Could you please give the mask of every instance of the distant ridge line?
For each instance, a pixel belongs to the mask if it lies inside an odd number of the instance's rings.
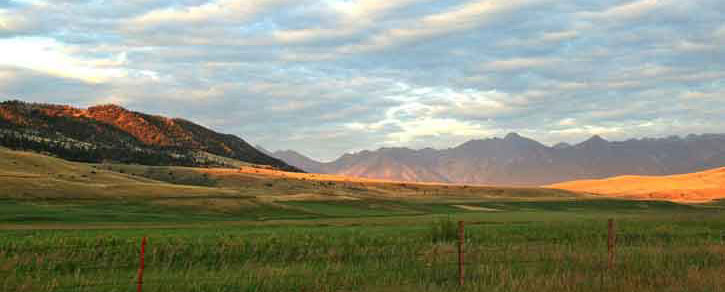
[[[574,145],[564,143],[548,146],[515,133],[511,133],[502,138],[494,138],[470,140],[455,147],[444,149],[427,148],[416,150],[402,147],[392,148],[382,148],[372,151],[368,150],[346,154],[331,162],[321,163],[291,150],[277,151],[271,155],[306,171],[402,181],[510,185],[544,185],[565,181],[584,179],[595,179],[628,174],[639,175],[665,175],[695,172],[725,166],[725,134],[709,134],[632,139],[621,141],[609,141],[598,135]]]

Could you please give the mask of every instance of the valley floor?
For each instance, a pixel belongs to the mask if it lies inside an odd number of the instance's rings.
[[[611,199],[551,189],[413,184],[273,175],[252,170],[208,170],[188,168],[72,163],[36,154],[4,151],[0,151],[0,262],[0,291],[128,291],[136,289],[142,238],[146,237],[143,291],[627,291],[720,291],[725,285],[725,203],[719,201],[697,204],[681,204],[665,201]],[[457,223],[460,219],[465,222],[465,286],[458,286]],[[617,235],[615,268],[607,269],[607,221],[610,217],[616,220]]]

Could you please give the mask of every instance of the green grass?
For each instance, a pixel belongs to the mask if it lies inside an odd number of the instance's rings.
[[[215,211],[203,208],[203,206],[168,206],[157,204],[147,200],[60,200],[30,200],[26,201],[6,200],[0,200],[0,223],[9,223],[29,225],[52,223],[111,223],[116,224],[139,223],[187,223],[217,221],[262,220],[269,218],[282,219],[294,219],[311,218],[312,215],[299,211],[281,208],[270,205],[255,205],[233,212]]]
[[[52,199],[20,200],[0,199],[0,225],[4,223],[28,225],[52,223],[112,223],[116,224],[135,223],[200,223],[212,221],[259,221],[301,219],[389,217],[394,221],[396,217],[413,217],[457,214],[463,218],[467,216],[474,218],[487,217],[508,220],[525,219],[529,217],[541,219],[540,213],[544,212],[553,216],[557,214],[566,214],[570,217],[595,214],[627,214],[636,215],[669,213],[676,214],[695,214],[720,210],[719,205],[711,205],[711,208],[658,201],[591,200],[571,201],[561,201],[465,202],[465,206],[484,207],[495,211],[491,212],[467,210],[455,206],[462,203],[442,201],[436,203],[426,202],[379,200],[314,201],[263,202],[247,198],[231,198],[227,197],[211,198],[182,198],[105,200],[97,199]]]
[[[541,291],[720,291],[725,284],[725,247],[720,242],[720,232],[725,229],[725,216],[719,208],[652,202],[607,200],[575,202],[510,202],[466,204],[505,209],[498,212],[475,212],[454,208],[438,208],[430,203],[359,201],[344,202],[337,207],[334,202],[286,202],[292,207],[323,215],[302,220],[225,222],[242,214],[194,213],[184,207],[140,204],[56,205],[50,206],[1,203],[3,217],[9,211],[39,214],[38,226],[60,214],[32,208],[58,208],[66,211],[63,223],[75,223],[82,218],[129,220],[127,228],[143,221],[132,229],[115,229],[111,226],[88,230],[0,230],[0,291],[132,291],[137,268],[140,238],[149,237],[146,259],[145,291]],[[466,287],[457,288],[455,240],[431,240],[436,228],[452,238],[457,220],[466,220]],[[606,271],[606,218],[617,218],[618,238],[617,270]],[[174,222],[206,222],[195,227],[171,226],[158,228]],[[410,215],[399,210],[441,210],[445,212]],[[276,210],[266,210],[264,217],[286,219]],[[102,210],[117,217],[107,218],[94,213]],[[387,209],[390,213],[380,216]]]
[[[666,202],[603,199],[546,189],[413,185],[409,184],[371,184],[314,182],[275,177],[206,175],[193,169],[71,163],[38,155],[0,151],[0,172],[0,291],[133,291],[137,271],[140,239],[145,236],[149,239],[146,256],[145,291],[497,291],[722,291],[725,283],[725,249],[721,237],[725,230],[724,201],[703,205],[684,205]],[[456,221],[466,221],[466,287],[458,287],[456,277]],[[606,218],[616,218],[618,233],[616,270],[606,271]],[[315,200],[291,201],[284,197],[310,193]]]

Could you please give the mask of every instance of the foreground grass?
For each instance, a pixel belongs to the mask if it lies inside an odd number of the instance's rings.
[[[440,215],[310,219],[302,223],[233,224],[220,221],[198,228],[59,230],[21,230],[3,231],[0,240],[0,291],[128,291],[134,289],[140,239],[148,235],[144,291],[450,291],[454,290],[477,291],[721,291],[725,284],[725,248],[721,243],[721,231],[725,229],[725,216],[717,209],[643,202],[598,202],[593,205],[559,205],[544,201],[540,206],[532,202],[496,203],[485,202],[480,204],[507,210],[498,212],[464,212]],[[449,216],[454,220],[465,219],[468,223],[466,232],[466,287],[457,287],[455,242],[433,241],[432,227]],[[606,220],[609,216],[617,218],[619,232],[617,266],[614,271],[606,271]],[[322,212],[329,211],[330,206],[305,206]]]

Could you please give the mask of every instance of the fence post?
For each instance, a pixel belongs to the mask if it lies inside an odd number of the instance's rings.
[[[143,275],[145,264],[145,250],[147,239],[145,236],[142,239],[141,245],[140,258],[140,264],[138,272],[137,292],[142,292],[143,280]]]
[[[608,222],[608,269],[613,271],[614,267],[616,254],[616,235],[615,224],[614,219],[609,219]]]
[[[464,221],[459,221],[458,224],[458,267],[459,285],[462,286],[464,285],[464,242],[465,238]]]

